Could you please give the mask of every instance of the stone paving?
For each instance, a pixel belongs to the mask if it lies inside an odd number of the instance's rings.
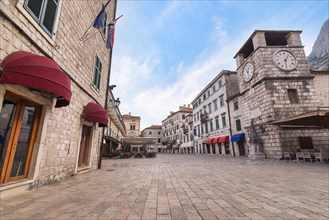
[[[156,158],[103,160],[102,169],[75,176],[64,181],[33,190],[15,197],[1,200],[0,213],[0,219],[157,219],[161,220],[202,219],[271,219],[300,219],[329,220],[329,199],[329,164],[317,164],[306,162],[271,160],[262,160],[252,161],[245,157],[235,158],[211,155],[180,155],[158,154]]]

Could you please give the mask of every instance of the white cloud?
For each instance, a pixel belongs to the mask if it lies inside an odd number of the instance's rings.
[[[125,66],[117,72],[121,75],[112,77],[116,84],[119,84],[120,92],[123,98],[120,108],[122,113],[126,113],[130,112],[134,115],[141,114],[142,118],[142,128],[154,124],[160,124],[168,116],[170,111],[177,111],[179,106],[185,104],[189,104],[210,81],[215,77],[224,69],[235,70],[235,62],[233,58],[236,43],[232,40],[224,46],[222,42],[217,44],[222,46],[205,50],[208,52],[202,52],[193,64],[189,66],[185,66],[181,63],[171,70],[179,75],[177,80],[173,82],[167,81],[165,77],[162,80],[166,83],[152,83],[152,74],[156,65],[149,60],[144,62],[137,61],[132,58],[124,58],[121,64]]]
[[[220,14],[211,15],[210,23],[211,27],[203,35],[207,42],[203,50],[198,52],[194,57],[194,61],[183,59],[186,57],[179,57],[176,63],[164,66],[165,56],[170,56],[170,52],[164,55],[164,50],[168,45],[158,41],[156,32],[165,27],[162,34],[169,29],[177,31],[183,27],[186,21],[182,18],[182,14],[190,12],[192,8],[196,9],[198,3],[171,1],[166,3],[166,8],[156,13],[153,19],[146,20],[146,14],[136,12],[143,7],[130,11],[126,22],[116,34],[121,35],[116,45],[120,50],[113,59],[113,64],[111,72],[111,84],[116,84],[117,88],[113,91],[115,96],[121,98],[120,110],[122,114],[131,113],[142,117],[142,129],[152,124],[159,124],[168,116],[170,111],[177,111],[180,105],[189,104],[213,78],[223,70],[236,70],[235,61],[233,57],[255,29],[301,29],[306,21],[297,22],[301,15],[290,15],[291,11],[262,19],[252,20],[251,25],[242,27],[238,24],[231,26],[230,20]],[[289,16],[285,20],[288,24],[278,21],[283,14]],[[169,34],[161,39],[173,38],[173,36]],[[180,42],[174,42],[178,47]],[[229,1],[225,3],[232,6]],[[189,38],[184,40],[193,40]]]

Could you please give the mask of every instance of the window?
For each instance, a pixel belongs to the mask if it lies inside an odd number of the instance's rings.
[[[220,107],[223,107],[224,105],[224,98],[222,94],[219,98],[220,100]]]
[[[210,90],[207,91],[207,96],[210,97]]]
[[[130,130],[135,130],[135,125],[130,125]]]
[[[241,123],[240,119],[238,119],[235,121],[236,125],[236,129],[237,131],[241,131]]]
[[[214,106],[214,111],[216,111],[218,109],[217,100],[216,98],[213,102]]]
[[[152,131],[149,131],[149,135],[152,135]]]
[[[203,94],[203,101],[207,100],[206,99],[206,94]]]
[[[206,121],[205,126],[205,132],[207,135],[208,131],[208,123]]]
[[[219,128],[219,117],[217,117],[219,116],[215,117],[216,129],[217,131]]]
[[[223,85],[222,84],[222,80],[219,80],[218,83],[220,89]]]
[[[96,54],[94,69],[93,84],[93,86],[98,92],[100,89],[101,74],[102,68],[102,63],[97,55]]]
[[[215,93],[216,89],[216,85],[213,85],[213,93]]]
[[[161,143],[161,139],[159,137],[157,143]]]
[[[212,113],[211,103],[208,104],[208,109],[209,113]]]
[[[210,123],[210,131],[213,131],[213,120],[211,119],[209,123]]]
[[[0,177],[1,175],[0,185],[7,182],[22,180],[28,177],[29,170],[29,166],[31,162],[31,157],[36,136],[37,136],[37,125],[39,124],[40,116],[40,108],[41,107],[13,95],[9,95],[4,97],[0,114]]]
[[[234,110],[238,110],[239,106],[238,108],[238,101],[235,101],[233,102]]]
[[[161,135],[161,131],[158,131],[158,135]]]
[[[313,144],[312,137],[298,137],[299,145],[300,145],[300,149],[312,149],[314,148]]]
[[[224,128],[226,125],[226,119],[225,115],[222,115],[222,124]]]
[[[25,0],[24,3],[24,7],[27,11],[40,26],[50,37],[54,34],[54,23],[55,23],[58,6],[58,1],[60,0],[42,0],[44,1],[38,0]]]
[[[201,134],[205,133],[204,132],[204,129],[202,124],[201,126]]]
[[[295,103],[299,103],[297,92],[297,90],[295,89],[287,89],[288,95],[290,102],[290,103],[294,104]]]

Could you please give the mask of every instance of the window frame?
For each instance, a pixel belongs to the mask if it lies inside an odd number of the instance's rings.
[[[298,96],[298,92],[297,89],[287,89],[287,93],[289,100],[291,104],[296,104],[300,103],[299,100]]]
[[[60,9],[61,4],[61,0],[44,0],[42,1],[40,9],[40,13],[38,17],[37,17],[28,5],[29,2],[34,0],[24,0],[23,5],[22,5],[24,9],[33,19],[37,24],[48,36],[52,38],[55,34],[58,21],[58,17]],[[48,2],[52,1],[56,6],[55,10],[55,14],[52,21],[52,30],[50,31],[44,24],[46,12],[48,4]]]
[[[240,119],[236,119],[235,121],[236,127],[236,131],[241,131],[242,130],[241,121]]]
[[[226,121],[226,115],[222,115],[221,118],[222,120],[222,124],[224,128],[227,124]]]
[[[220,116],[216,116],[215,118],[216,130],[218,130],[220,128],[219,117]]]
[[[94,58],[93,73],[92,86],[96,91],[100,91],[100,86],[103,64],[97,53],[96,52],[95,60]],[[100,67],[100,71],[97,72],[98,73],[96,77],[96,68],[98,70],[99,67],[95,66],[97,65],[97,60],[99,60]],[[97,77],[98,77],[98,80],[94,78]],[[95,84],[98,83],[98,85]]]
[[[224,99],[224,95],[220,95],[219,97],[219,101],[220,107],[224,107],[225,105]]]
[[[239,108],[238,104],[238,100],[234,100],[236,101],[233,101],[233,107],[234,111],[238,110]]]

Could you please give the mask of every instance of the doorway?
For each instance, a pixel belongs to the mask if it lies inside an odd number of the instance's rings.
[[[239,150],[239,155],[241,156],[245,156],[245,151],[244,142],[237,142]]]
[[[3,101],[0,116],[0,171],[1,175],[0,184],[11,182],[27,178],[28,176],[29,167],[34,144],[37,134],[37,128],[39,124],[40,118],[41,106],[32,102],[12,94],[6,94]]]
[[[92,132],[92,128],[91,126],[83,125],[81,139],[79,156],[78,165],[78,167],[83,167],[88,166],[89,162],[90,154],[91,142]]]

